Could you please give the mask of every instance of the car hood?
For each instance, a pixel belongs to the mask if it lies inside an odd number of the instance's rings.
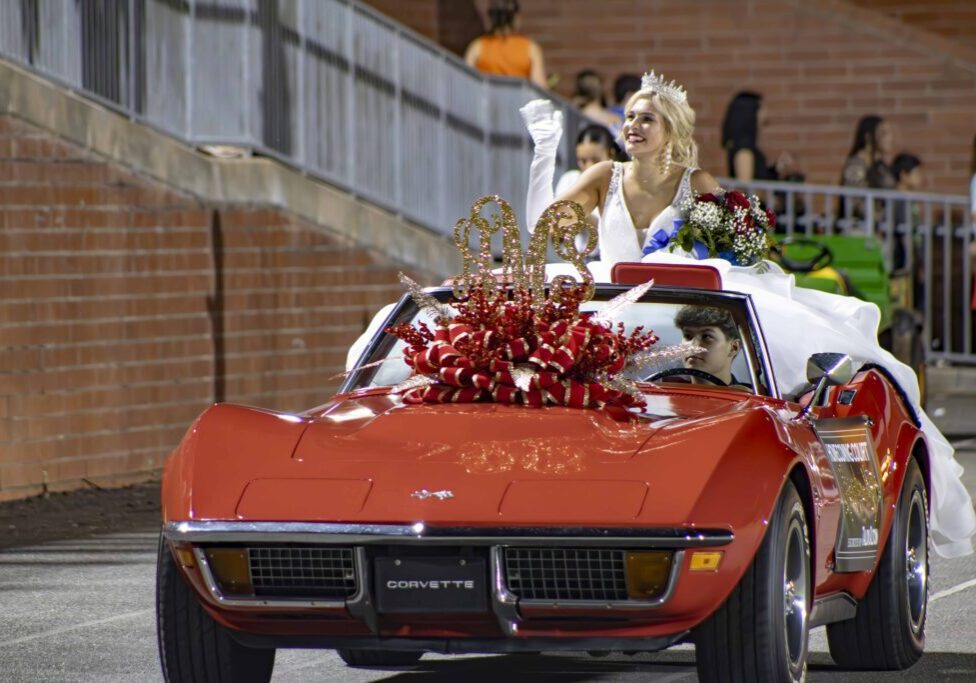
[[[239,441],[238,456],[252,461],[218,469],[205,459],[198,463],[194,485],[194,517],[278,521],[402,523],[424,522],[443,525],[548,524],[626,525],[661,513],[660,500],[669,500],[676,524],[702,492],[684,484],[680,461],[690,458],[695,461],[694,481],[701,486],[733,438],[743,417],[757,408],[753,397],[712,396],[700,391],[697,396],[649,394],[647,411],[640,418],[621,412],[548,407],[541,409],[499,404],[404,405],[398,396],[378,394],[345,398],[303,416],[303,429],[289,432],[287,453],[249,453],[246,434],[239,429],[218,440],[225,452]],[[254,420],[237,419],[244,429],[257,429]]]
[[[502,453],[539,454],[540,462],[533,464],[521,460],[529,469],[556,470],[572,466],[566,461],[585,456],[587,460],[610,461],[631,457],[650,436],[659,421],[677,416],[666,399],[657,403],[659,413],[640,421],[632,419],[629,414],[555,407],[536,409],[513,405],[482,403],[404,405],[397,396],[373,396],[355,400],[344,401],[315,416],[293,455],[297,459],[310,462],[408,462],[415,466],[425,463],[458,465],[475,470],[497,469],[502,466]],[[544,443],[552,453],[544,459],[538,449]]]

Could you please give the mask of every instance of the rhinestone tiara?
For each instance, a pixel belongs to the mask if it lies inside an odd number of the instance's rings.
[[[646,90],[650,89],[662,96],[667,98],[678,104],[682,104],[687,102],[687,94],[684,88],[673,81],[665,82],[663,76],[655,74],[653,70],[649,73],[644,73],[641,80],[641,89]]]

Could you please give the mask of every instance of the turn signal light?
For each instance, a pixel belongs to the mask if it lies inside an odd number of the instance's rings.
[[[208,548],[205,552],[211,570],[223,593],[234,595],[253,595],[253,588],[249,568],[248,554],[246,549],[240,548]]]
[[[723,551],[695,551],[691,557],[689,571],[706,572],[713,572],[718,570],[724,555]]]
[[[196,566],[196,562],[192,547],[188,545],[174,545],[173,550],[174,554],[179,564],[185,569],[191,569]]]
[[[667,586],[672,560],[672,553],[668,551],[651,551],[647,552],[626,552],[626,571],[628,592],[629,598],[644,600],[656,598],[663,594]]]

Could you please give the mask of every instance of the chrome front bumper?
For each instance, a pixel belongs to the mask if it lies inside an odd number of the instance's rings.
[[[165,523],[162,532],[167,541],[194,544],[194,555],[211,598],[216,604],[230,608],[264,608],[347,609],[350,615],[363,621],[374,634],[379,632],[379,617],[370,589],[372,577],[366,546],[428,546],[489,547],[492,610],[503,632],[509,636],[517,635],[520,621],[519,608],[644,610],[665,604],[673,594],[682,565],[685,550],[728,545],[734,538],[729,530],[713,529],[561,527],[430,527],[421,522],[410,525],[380,525],[274,522],[189,521]],[[661,595],[651,600],[522,600],[509,591],[505,581],[504,552],[505,547],[541,547],[555,547],[653,549],[672,550],[674,554],[666,587]],[[218,543],[285,543],[350,546],[354,548],[357,592],[347,600],[276,599],[228,597],[222,593],[200,545]]]

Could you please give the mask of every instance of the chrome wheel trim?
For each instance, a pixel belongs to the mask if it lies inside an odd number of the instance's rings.
[[[924,624],[927,603],[928,581],[928,534],[926,509],[922,494],[919,490],[914,489],[909,502],[904,550],[906,578],[906,587],[905,594],[910,624],[913,634],[918,635]]]
[[[783,570],[784,599],[783,603],[784,615],[784,639],[788,661],[791,669],[796,669],[805,660],[809,610],[809,561],[805,530],[800,518],[793,517],[787,532]]]

